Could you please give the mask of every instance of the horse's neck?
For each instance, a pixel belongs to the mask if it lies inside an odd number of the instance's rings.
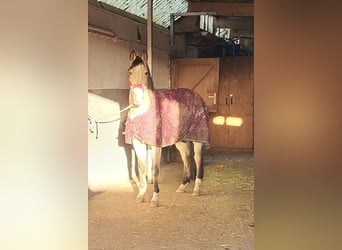
[[[135,118],[135,117],[143,114],[147,112],[153,103],[154,97],[154,93],[153,91],[148,89],[144,91],[144,102],[143,104],[138,106],[139,107],[134,107],[130,108],[128,115],[131,119]]]

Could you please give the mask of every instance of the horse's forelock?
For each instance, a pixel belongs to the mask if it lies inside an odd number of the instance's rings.
[[[141,57],[137,56],[132,63],[128,70],[129,70],[141,64],[144,64],[144,62]]]

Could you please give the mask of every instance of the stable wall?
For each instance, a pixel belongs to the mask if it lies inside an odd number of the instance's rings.
[[[120,113],[118,112],[128,106],[128,97],[127,70],[129,66],[129,54],[134,48],[139,55],[146,46],[146,24],[106,11],[94,6],[88,6],[88,24],[114,33],[117,37],[113,39],[89,32],[88,37],[88,115],[92,122],[89,126],[94,132],[88,131],[88,187],[91,191],[122,190],[132,192],[129,179],[135,173],[129,173],[135,164],[131,145],[125,144],[123,134],[127,111]],[[152,63],[154,84],[156,88],[169,88],[169,31],[153,28],[153,58]],[[114,121],[109,123],[99,123],[96,132],[95,121],[110,121]],[[138,29],[140,36],[140,42],[138,38]],[[181,48],[176,40],[177,46]]]
[[[88,33],[88,89],[128,89],[127,80],[127,69],[129,65],[128,59],[130,51],[135,49],[139,55],[143,49],[147,50],[146,43],[146,33],[147,31],[146,24],[118,15],[94,6],[89,6],[88,11],[88,24],[94,26],[111,31],[117,36],[115,40],[90,33]],[[152,60],[153,80],[156,88],[169,88],[169,44],[170,38],[169,33],[166,29],[164,30],[154,27],[153,32],[153,56]],[[140,42],[138,39],[140,33]]]

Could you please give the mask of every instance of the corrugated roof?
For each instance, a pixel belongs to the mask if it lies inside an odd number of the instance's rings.
[[[188,8],[188,4],[186,0],[153,0],[153,22],[166,27],[170,27],[170,13],[183,13],[187,12]],[[147,0],[99,0],[99,1],[115,7],[122,10],[146,19],[147,19]]]

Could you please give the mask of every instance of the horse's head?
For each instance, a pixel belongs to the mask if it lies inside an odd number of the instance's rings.
[[[153,85],[148,66],[147,59],[147,54],[145,50],[142,52],[141,56],[137,56],[134,50],[132,50],[129,57],[130,66],[128,70],[128,81],[130,89],[130,103],[134,106],[138,106],[142,104],[144,100],[144,94],[147,89],[154,90]]]

